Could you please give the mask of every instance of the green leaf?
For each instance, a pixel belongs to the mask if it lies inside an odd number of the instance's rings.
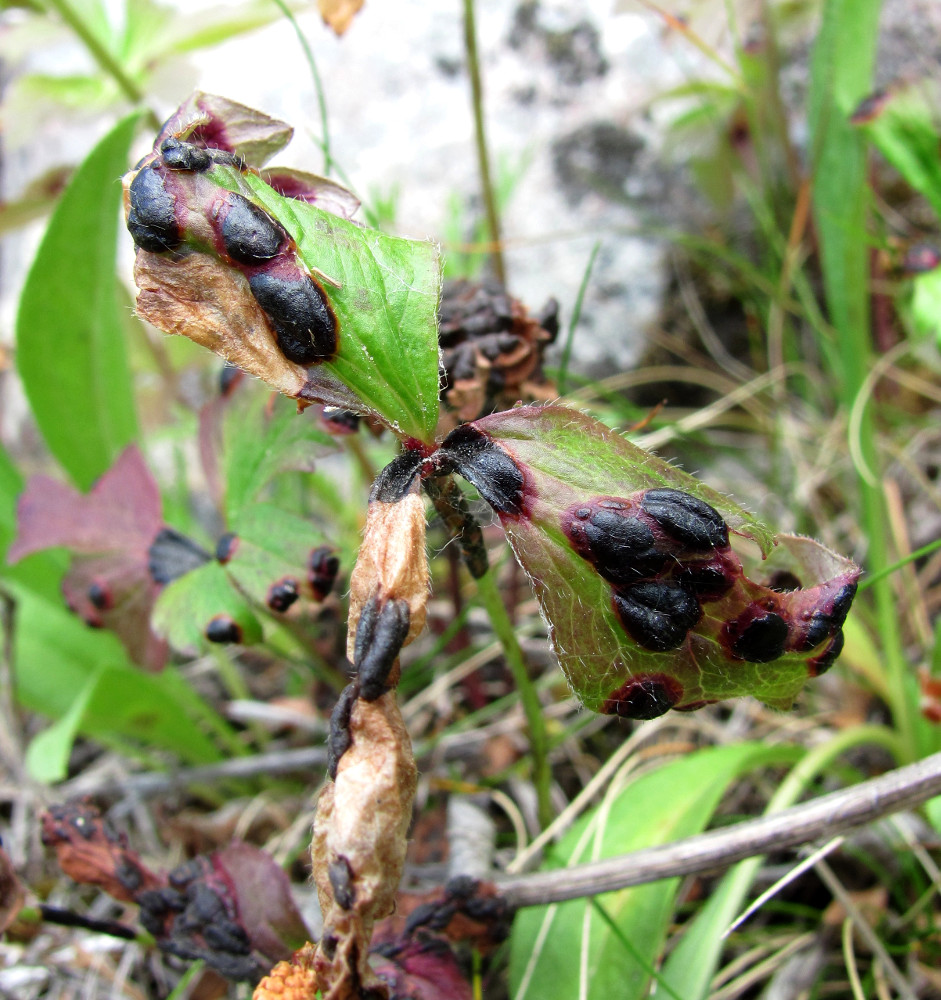
[[[870,92],[881,0],[825,0],[821,27],[814,45],[809,111],[814,157],[813,205],[815,221],[820,238],[820,255],[827,301],[838,339],[841,382],[848,410],[869,368],[869,247],[866,230],[866,219],[870,199],[864,138],[850,121],[861,100]]]
[[[183,699],[171,674],[145,674],[129,669],[104,665],[98,669],[65,715],[31,743],[27,759],[31,772],[38,780],[55,781],[66,777],[69,756],[75,736],[80,732],[104,738],[121,737],[132,745],[169,750],[186,762],[196,764],[220,760],[221,753],[192,720],[198,696],[187,688]]]
[[[144,745],[168,750],[192,764],[219,759],[219,753],[193,718],[218,720],[214,712],[169,668],[159,675],[143,674],[131,665],[121,644],[111,632],[91,629],[62,607],[58,599],[46,600],[18,582],[7,581],[16,601],[15,630],[15,655],[17,666],[17,699],[22,706],[56,720],[30,751],[30,772],[42,780],[57,780],[64,775],[72,743],[77,732],[106,741],[119,737]]]
[[[684,928],[680,941],[670,953],[661,970],[662,979],[674,992],[685,1000],[703,1000],[708,996],[710,984],[715,974],[726,943],[725,936],[727,930],[740,911],[750,888],[763,862],[763,858],[750,858],[725,874],[704,905]]]
[[[915,329],[923,336],[930,337],[941,344],[941,267],[917,276],[912,280],[912,296],[908,307]]]
[[[232,525],[237,538],[234,554],[225,565],[226,572],[235,583],[241,592],[258,605],[268,607],[272,586],[286,579],[293,581],[297,592],[310,600],[314,598],[308,582],[308,566],[311,552],[324,544],[323,534],[306,519],[268,504],[256,504],[245,509]]]
[[[337,185],[278,170],[266,175],[283,189],[270,186],[257,171],[244,169],[244,161],[256,167],[291,136],[288,125],[213,95],[196,94],[177,110],[156,139],[153,153],[125,178],[129,227],[138,244],[135,277],[139,289],[137,313],[167,332],[185,335],[295,399],[341,406],[376,416],[403,437],[432,444],[438,420],[438,369],[437,310],[442,279],[437,245],[390,236],[324,210],[325,205],[344,213],[357,203],[352,196],[339,198]],[[180,169],[179,156],[202,159],[199,169]],[[191,252],[171,255],[169,250],[183,245]],[[232,165],[232,152],[244,160]]]
[[[933,109],[916,86],[896,90],[881,100],[874,98],[878,107],[873,117],[858,116],[860,129],[909,184],[930,202],[936,214],[941,218],[941,159],[938,152],[941,141]]]
[[[15,637],[15,651],[17,667],[17,698],[24,707],[56,719],[66,714],[99,667],[103,665],[133,669],[122,646],[114,634],[103,630],[93,630],[64,608],[58,595],[48,599],[15,582],[10,587],[16,600]]]
[[[405,239],[370,230],[298,200],[282,197],[255,174],[240,174],[231,168],[217,168],[212,176],[229,189],[244,192],[280,222],[297,243],[302,260],[313,273],[328,277],[321,285],[338,320],[340,347],[336,357],[322,366],[352,390],[367,410],[391,424],[401,434],[432,443],[438,419],[438,350],[436,313],[440,294],[440,264],[438,247],[430,242]]]
[[[652,972],[664,945],[680,881],[676,878],[598,896],[597,901],[614,922],[615,931],[592,908],[591,901],[585,899],[522,910],[517,916],[512,930],[510,962],[511,995],[517,1000],[551,997],[573,997],[636,1000],[647,996]],[[668,842],[700,832],[709,821],[730,782],[748,770],[780,761],[782,749],[746,743],[698,751],[636,779],[585,817],[562,839],[553,853],[552,867],[563,867]],[[630,942],[630,950],[625,949],[622,938]]]
[[[156,634],[163,636],[176,650],[196,652],[207,649],[206,630],[214,620],[226,625],[230,623],[235,627],[230,641],[252,644],[262,640],[261,626],[248,601],[234,589],[223,566],[214,560],[168,584],[157,600],[152,617],[152,626]]]
[[[124,340],[124,318],[121,314],[115,272],[116,243],[121,193],[120,180],[139,116],[136,112],[121,121],[93,150],[72,179],[53,215],[23,288],[16,325],[18,368],[35,418],[49,448],[79,487],[86,490],[138,433]]]
[[[25,762],[28,773],[37,781],[50,784],[63,780],[67,775],[71,751],[87,706],[103,668],[88,680],[85,687],[74,700],[68,711],[50,726],[41,732],[30,742],[25,755]]]
[[[465,472],[486,496],[494,481],[513,483],[513,466],[523,485],[519,495],[501,511],[502,494],[494,498],[513,551],[532,581],[559,663],[577,696],[590,710],[649,719],[672,708],[693,709],[707,702],[750,694],[775,707],[788,709],[809,675],[829,665],[827,653],[841,641],[839,630],[855,590],[858,568],[810,540],[774,536],[767,527],[729,500],[677,469],[634,446],[601,423],[568,408],[528,406],[483,418],[454,432],[463,445],[442,444],[445,454],[472,456]],[[666,488],[669,511],[685,519],[683,502],[699,504],[699,527],[716,533],[706,544],[688,543],[669,519],[652,515],[646,491]],[[748,577],[742,559],[756,564],[769,584],[778,572],[800,583],[784,594]],[[760,650],[750,644],[766,627],[779,638]],[[487,441],[509,457],[510,465],[486,448]],[[757,543],[763,563],[750,550],[746,540]],[[590,531],[598,541],[584,548]]]
[[[327,451],[336,450],[336,441],[317,422],[309,412],[298,413],[295,403],[280,396],[272,397],[265,398],[238,399],[227,411],[224,427],[225,480],[225,507],[230,523],[237,519],[241,510],[258,496],[259,492],[278,474],[288,470],[313,471],[315,458]]]

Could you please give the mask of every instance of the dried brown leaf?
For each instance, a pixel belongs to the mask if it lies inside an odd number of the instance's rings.
[[[325,787],[319,799],[312,846],[313,872],[324,917],[324,930],[317,956],[316,968],[326,1000],[357,997],[362,986],[384,989],[366,961],[374,923],[391,913],[404,865],[417,773],[408,736],[393,691],[370,703],[358,698],[352,709],[349,728],[352,743],[339,760],[335,781]]]
[[[353,19],[363,6],[365,0],[318,0],[318,8],[325,23],[338,35],[343,35],[350,25]]]
[[[353,659],[357,623],[365,603],[375,597],[381,602],[391,599],[405,600],[409,607],[409,631],[403,645],[407,645],[420,633],[424,625],[429,587],[429,578],[425,544],[425,518],[424,505],[415,483],[415,488],[394,504],[375,500],[369,505],[363,541],[351,579],[348,643],[348,656]]]
[[[78,883],[97,885],[117,900],[132,902],[143,891],[158,890],[165,884],[164,880],[145,866],[137,853],[128,848],[126,837],[118,833],[93,805],[86,802],[77,801],[51,807],[42,817],[41,839],[44,845],[54,848],[60,868],[68,876]]]
[[[289,397],[298,398],[307,381],[306,369],[287,360],[280,350],[265,314],[248,288],[247,280],[235,270],[206,254],[191,254],[176,258],[138,250],[135,265],[135,282],[140,290],[137,301],[137,314],[165,332],[182,335],[213,351],[235,366],[262,379]]]

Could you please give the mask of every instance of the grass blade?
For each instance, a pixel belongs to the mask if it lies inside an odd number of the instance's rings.
[[[16,328],[18,369],[35,418],[49,448],[80,489],[87,489],[137,434],[137,421],[124,339],[124,323],[115,275],[121,180],[139,115],[135,113],[122,120],[92,151],[72,179],[52,217],[26,281],[19,307]]]

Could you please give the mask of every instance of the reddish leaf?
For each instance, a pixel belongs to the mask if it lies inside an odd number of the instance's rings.
[[[61,587],[69,607],[93,627],[107,627],[116,633],[135,662],[156,671],[166,662],[167,645],[150,631],[150,614],[160,588],[148,569],[150,548],[163,529],[160,492],[137,447],[131,444],[86,496],[60,481],[44,476],[32,476],[17,505],[18,535],[9,549],[8,560],[13,563],[35,552],[52,547],[67,547],[75,556]]]
[[[817,676],[833,663],[843,645],[842,627],[856,591],[859,567],[809,539],[777,535],[727,498],[635,446],[600,422],[562,406],[526,406],[490,416],[454,430],[440,447],[438,466],[460,470],[497,512],[517,557],[532,582],[561,665],[576,694],[590,710],[647,720],[674,708],[688,711],[717,700],[751,694],[774,707],[788,709],[808,676]],[[744,540],[754,542],[765,562],[752,559]]]
[[[195,92],[181,105],[165,123],[153,146],[158,150],[164,142],[176,138],[184,138],[199,145],[230,152],[242,158],[250,167],[259,167],[290,142],[294,130],[288,124],[218,95]]]
[[[283,958],[307,941],[308,931],[292,897],[289,879],[281,867],[265,852],[245,842],[236,841],[213,856],[214,862],[227,876],[231,884],[241,924],[247,931],[254,947],[271,959]]]
[[[359,199],[345,188],[326,178],[291,168],[280,167],[262,171],[263,179],[282,196],[300,200],[346,219],[351,219],[360,206]]]
[[[118,833],[93,805],[79,800],[62,805],[52,806],[42,817],[42,843],[56,850],[58,863],[65,874],[79,883],[97,885],[114,898],[124,901],[134,901],[141,892],[158,889],[165,881],[146,867],[135,852],[128,849],[126,836]]]
[[[160,494],[138,448],[132,444],[123,451],[113,466],[100,478],[86,496],[60,481],[44,476],[32,476],[17,506],[18,534],[9,550],[8,559],[12,563],[34,552],[60,545],[78,553],[97,554],[113,551],[144,556],[162,523]]]
[[[472,993],[470,984],[464,975],[450,947],[441,938],[412,939],[403,944],[384,947],[380,957],[373,956],[372,964],[375,971],[389,985],[392,997],[398,1000],[471,1000]]]

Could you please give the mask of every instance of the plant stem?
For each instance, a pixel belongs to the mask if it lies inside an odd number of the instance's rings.
[[[788,848],[864,826],[892,813],[916,807],[941,793],[941,752],[859,784],[774,813],[668,844],[576,866],[566,869],[497,878],[498,890],[511,908],[557,902],[608,892],[668,878],[710,871],[775,850]],[[812,767],[822,767],[838,752],[860,741],[870,741],[879,727],[860,727],[842,734],[821,750],[815,762],[799,764],[805,782]],[[878,739],[895,743],[893,733]],[[783,788],[775,798],[780,805],[785,795]],[[795,777],[791,785],[793,791],[801,781]]]
[[[324,155],[324,175],[329,176],[333,169],[334,165],[330,147],[330,138],[326,100],[323,85],[312,49],[291,10],[283,0],[273,0],[293,28],[306,59],[314,83],[314,87],[317,97],[321,126],[321,140],[320,144]]]
[[[482,192],[491,244],[490,252],[494,275],[501,285],[506,285],[506,273],[502,251],[499,218],[491,176],[483,112],[483,96],[477,45],[474,0],[464,0],[464,29],[465,47],[472,92],[472,102],[474,115],[476,147]]]
[[[217,669],[225,690],[232,700],[252,700],[252,695],[238,669],[223,649],[214,648],[213,651]],[[266,729],[255,720],[248,722],[248,728],[254,740],[259,747],[264,748],[270,741],[270,735]]]
[[[40,903],[37,907],[28,906],[20,909],[16,916],[16,920],[31,925],[39,925],[43,923],[50,923],[62,926],[76,927],[97,932],[129,941],[134,941],[145,946],[152,947],[154,943],[153,937],[145,931],[139,931],[134,928],[116,921],[95,919],[69,910]]]
[[[565,341],[562,352],[556,382],[559,395],[564,396],[567,391],[567,377],[575,331],[578,325],[585,296],[595,262],[602,244],[602,240],[596,240],[593,246],[583,273],[578,292],[574,303]]]
[[[489,617],[495,633],[503,648],[506,661],[511,671],[520,694],[523,709],[527,722],[531,753],[533,758],[533,778],[537,794],[539,823],[544,829],[553,819],[550,794],[551,774],[548,758],[548,737],[541,705],[536,688],[528,675],[524,655],[496,582],[493,567],[477,579],[478,595]]]
[[[49,0],[49,6],[57,12],[62,19],[80,39],[100,67],[112,77],[125,97],[134,105],[142,105],[145,99],[144,93],[127,73],[124,68],[74,9],[69,0]],[[156,130],[160,128],[160,121],[152,110],[148,109],[146,113],[148,125]]]

